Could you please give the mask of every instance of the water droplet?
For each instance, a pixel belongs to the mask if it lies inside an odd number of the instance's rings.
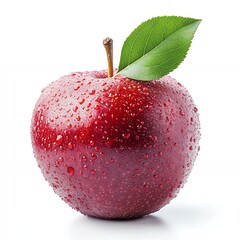
[[[90,144],[89,142],[90,146],[94,146],[95,144],[96,143],[92,140],[90,140]]]
[[[73,146],[71,142],[69,142],[68,145],[68,149],[72,150],[73,148]]]
[[[129,139],[131,135],[129,132],[127,132],[121,135],[126,139]]]
[[[63,162],[64,160],[64,158],[63,157],[59,157],[59,162]]]
[[[73,175],[75,171],[73,167],[69,167],[67,168],[67,172],[69,175]]]
[[[88,109],[91,105],[90,101],[87,106]]]
[[[91,155],[93,159],[97,159],[97,156],[95,154],[91,154]]]
[[[88,160],[86,156],[82,156],[82,160],[85,162],[87,162],[87,160]]]
[[[146,190],[148,187],[148,185],[144,183],[143,186]]]
[[[75,91],[79,89],[80,87],[80,85],[76,85],[74,88]]]
[[[110,140],[110,139],[106,141],[106,145],[110,147],[113,147],[114,144],[114,140]]]
[[[181,110],[180,109],[179,113],[181,116],[185,116],[184,112]]]
[[[147,105],[147,109],[150,110],[152,107],[152,105]]]
[[[90,95],[94,95],[96,91],[96,89],[95,91],[94,89],[89,92]]]
[[[94,109],[97,110],[99,110],[100,109],[99,105],[95,105]]]
[[[74,113],[75,112],[78,110],[78,106],[74,106],[73,109]]]
[[[146,92],[148,89],[149,88],[144,87],[143,86],[142,91]]]
[[[59,187],[60,186],[54,184],[52,185],[54,189],[58,189]]]
[[[83,98],[79,100],[79,104],[83,104],[85,101],[85,99]]]
[[[98,153],[102,156],[104,156],[106,154],[103,152]]]
[[[78,139],[78,136],[76,135],[75,134],[74,138],[77,142]]]
[[[153,141],[151,142],[156,142],[157,140],[157,136],[150,136],[150,139]]]
[[[135,140],[139,140],[140,137],[137,135],[135,136]]]
[[[63,141],[63,136],[61,135],[57,135],[56,139],[56,143],[57,145],[61,145],[61,144]]]

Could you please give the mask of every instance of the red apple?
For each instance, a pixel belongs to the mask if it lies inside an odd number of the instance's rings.
[[[121,75],[109,79],[106,71],[92,72],[77,72],[63,77],[47,86],[38,100],[33,113],[31,129],[32,142],[34,153],[40,168],[45,178],[60,197],[72,207],[85,215],[109,219],[124,219],[140,217],[158,210],[168,203],[173,199],[184,184],[192,168],[199,149],[200,129],[198,112],[188,91],[178,82],[168,75],[158,80],[147,82],[132,80]]]

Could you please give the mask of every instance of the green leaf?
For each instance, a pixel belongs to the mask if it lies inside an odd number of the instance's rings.
[[[185,58],[191,44],[192,39],[201,20],[197,19],[172,16],[164,16],[162,17],[156,17],[144,22],[135,29],[124,42],[122,49],[119,67],[118,68],[118,72],[128,77],[133,79],[146,81],[159,79],[178,67],[178,66]]]

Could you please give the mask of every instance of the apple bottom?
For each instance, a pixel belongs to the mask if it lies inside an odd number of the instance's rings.
[[[172,151],[166,150],[169,155],[174,154],[176,158],[172,159],[171,157],[155,154],[150,154],[140,150],[119,152],[110,149],[109,151],[105,151],[104,156],[98,156],[98,158],[93,160],[92,168],[83,161],[81,162],[74,157],[80,154],[74,151],[68,150],[58,156],[54,153],[48,153],[46,157],[43,150],[39,155],[43,157],[38,162],[44,176],[58,195],[74,209],[85,215],[99,218],[112,219],[123,219],[138,218],[151,213],[157,211],[168,203],[174,198],[185,181],[192,168],[192,164],[185,167],[182,154],[173,153],[174,149]],[[85,146],[85,152],[82,147],[81,155],[87,159],[91,159],[88,153],[89,151]],[[57,162],[47,163],[43,158],[52,159],[64,159],[63,162]]]

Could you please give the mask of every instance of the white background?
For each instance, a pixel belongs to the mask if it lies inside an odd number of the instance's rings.
[[[240,51],[239,22],[240,24],[238,1],[231,0],[205,1],[180,0],[115,1],[45,0],[39,1],[29,0],[0,0],[0,154],[0,240],[22,239],[26,240],[79,239],[164,239],[178,240],[219,239],[240,239],[239,226],[240,204],[240,166],[239,149],[240,145],[239,88],[239,59]],[[114,55],[115,67],[118,66],[121,47],[125,39],[136,26],[152,17],[162,15],[179,15],[203,19],[187,57],[180,67],[170,74],[187,87],[199,109],[202,130],[201,149],[195,165],[188,182],[177,198],[159,212],[138,220],[130,221],[107,221],[88,218],[71,209],[56,195],[44,180],[33,156],[31,147],[30,132],[31,113],[42,88],[59,77],[74,71],[94,70],[106,68],[105,52],[102,46],[102,39],[110,35],[114,40]]]

